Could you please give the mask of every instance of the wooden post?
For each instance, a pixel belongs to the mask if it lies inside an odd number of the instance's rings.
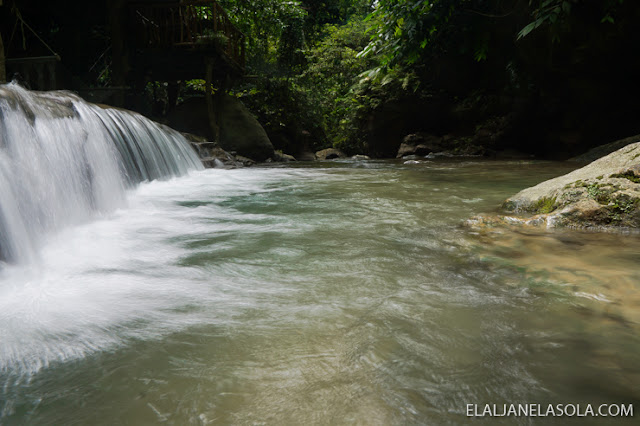
[[[111,1],[107,1],[108,13],[108,20],[110,28],[112,55],[112,70],[113,74],[112,81],[112,85],[118,87],[125,87],[127,80],[127,75],[129,71],[128,53],[126,44],[126,40],[128,35],[127,28],[127,9],[125,0],[115,0]],[[114,100],[116,105],[122,107],[125,101],[123,91],[119,89]]]
[[[45,79],[44,80],[45,72],[45,65],[47,65],[43,62],[39,62],[34,64],[35,71],[36,75],[35,77],[37,81],[37,88],[35,89],[42,90],[50,90],[50,88],[46,86]]]
[[[218,11],[217,7],[218,7],[217,3],[214,3],[212,7],[212,11],[213,15],[212,17],[214,29],[214,33],[217,33],[218,29]]]
[[[170,81],[167,88],[168,100],[168,107],[167,112],[174,109],[176,106],[179,93],[180,89],[180,85],[178,81]]]
[[[5,83],[6,81],[6,74],[5,61],[4,48],[1,33],[0,35],[0,83]],[[0,6],[1,4],[1,0],[0,1]]]
[[[240,45],[241,51],[241,61],[240,65],[241,65],[243,72],[245,67],[246,61],[245,42],[245,37],[241,37],[241,47]]]
[[[208,115],[208,119],[213,138],[215,142],[219,142],[219,138],[220,134],[216,111],[211,87],[213,78],[213,74],[214,60],[210,57],[206,57],[205,62],[206,66],[205,93]]]
[[[5,83],[6,81],[6,74],[5,61],[4,48],[1,33],[0,35],[0,83]],[[1,0],[0,1],[0,6],[2,6],[3,1]]]

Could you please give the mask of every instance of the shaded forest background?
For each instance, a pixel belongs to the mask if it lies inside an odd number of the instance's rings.
[[[367,154],[378,157],[394,157],[403,139],[410,135],[454,153],[476,155],[522,154],[548,158],[568,158],[596,145],[640,132],[637,106],[640,93],[640,34],[635,27],[640,20],[640,6],[632,0],[447,0],[418,1],[404,0],[219,0],[233,21],[246,35],[247,60],[246,75],[223,89],[242,100],[263,125],[275,148],[292,154],[334,146],[350,154]],[[119,86],[114,79],[113,16],[111,2],[5,0],[0,10],[1,33],[7,57],[60,54],[64,88],[81,91]],[[204,93],[204,79],[175,82],[148,81],[126,105],[160,121],[175,108]],[[170,87],[177,91],[177,96],[170,96]]]

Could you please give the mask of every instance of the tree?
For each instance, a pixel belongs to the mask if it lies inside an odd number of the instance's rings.
[[[248,46],[248,67],[263,69],[270,64],[275,64],[280,49],[280,56],[286,56],[283,50],[299,48],[303,42],[301,31],[295,31],[307,15],[300,2],[296,0],[275,0],[266,2],[261,0],[220,0],[219,2],[230,16],[232,20],[247,37]],[[288,48],[278,49],[283,42],[287,44]]]
[[[615,22],[614,16],[617,14],[619,8],[624,2],[624,0],[605,0],[601,2],[591,2],[588,4],[583,0],[532,0],[528,3],[532,6],[531,16],[535,19],[524,27],[518,34],[518,38],[522,38],[538,28],[543,27],[551,27],[554,29],[566,25],[567,21],[575,7],[585,6],[596,7],[601,18],[600,22],[614,24]],[[553,40],[558,40],[557,35]]]

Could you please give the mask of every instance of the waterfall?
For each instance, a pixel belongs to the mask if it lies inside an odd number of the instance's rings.
[[[30,91],[12,83],[0,86],[0,260],[19,263],[34,261],[39,243],[47,234],[73,224],[85,222],[98,214],[109,212],[125,204],[125,190],[143,181],[179,176],[202,166],[196,154],[181,134],[167,127],[151,121],[133,112],[91,104],[72,94],[65,92],[40,92]]]

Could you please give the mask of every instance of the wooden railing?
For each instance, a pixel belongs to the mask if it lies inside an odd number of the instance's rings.
[[[60,57],[56,56],[26,57],[28,58],[11,58],[6,60],[7,78],[11,79],[15,74],[19,74],[21,80],[19,83],[26,84],[28,88],[41,91],[50,90],[55,90],[59,88],[60,67],[59,69]]]
[[[199,47],[208,47],[215,46],[233,63],[243,69],[245,64],[245,35],[232,24],[226,12],[215,0],[190,0],[190,1],[160,2],[131,2],[129,6],[137,34],[137,43],[144,48],[163,48],[184,46]]]

